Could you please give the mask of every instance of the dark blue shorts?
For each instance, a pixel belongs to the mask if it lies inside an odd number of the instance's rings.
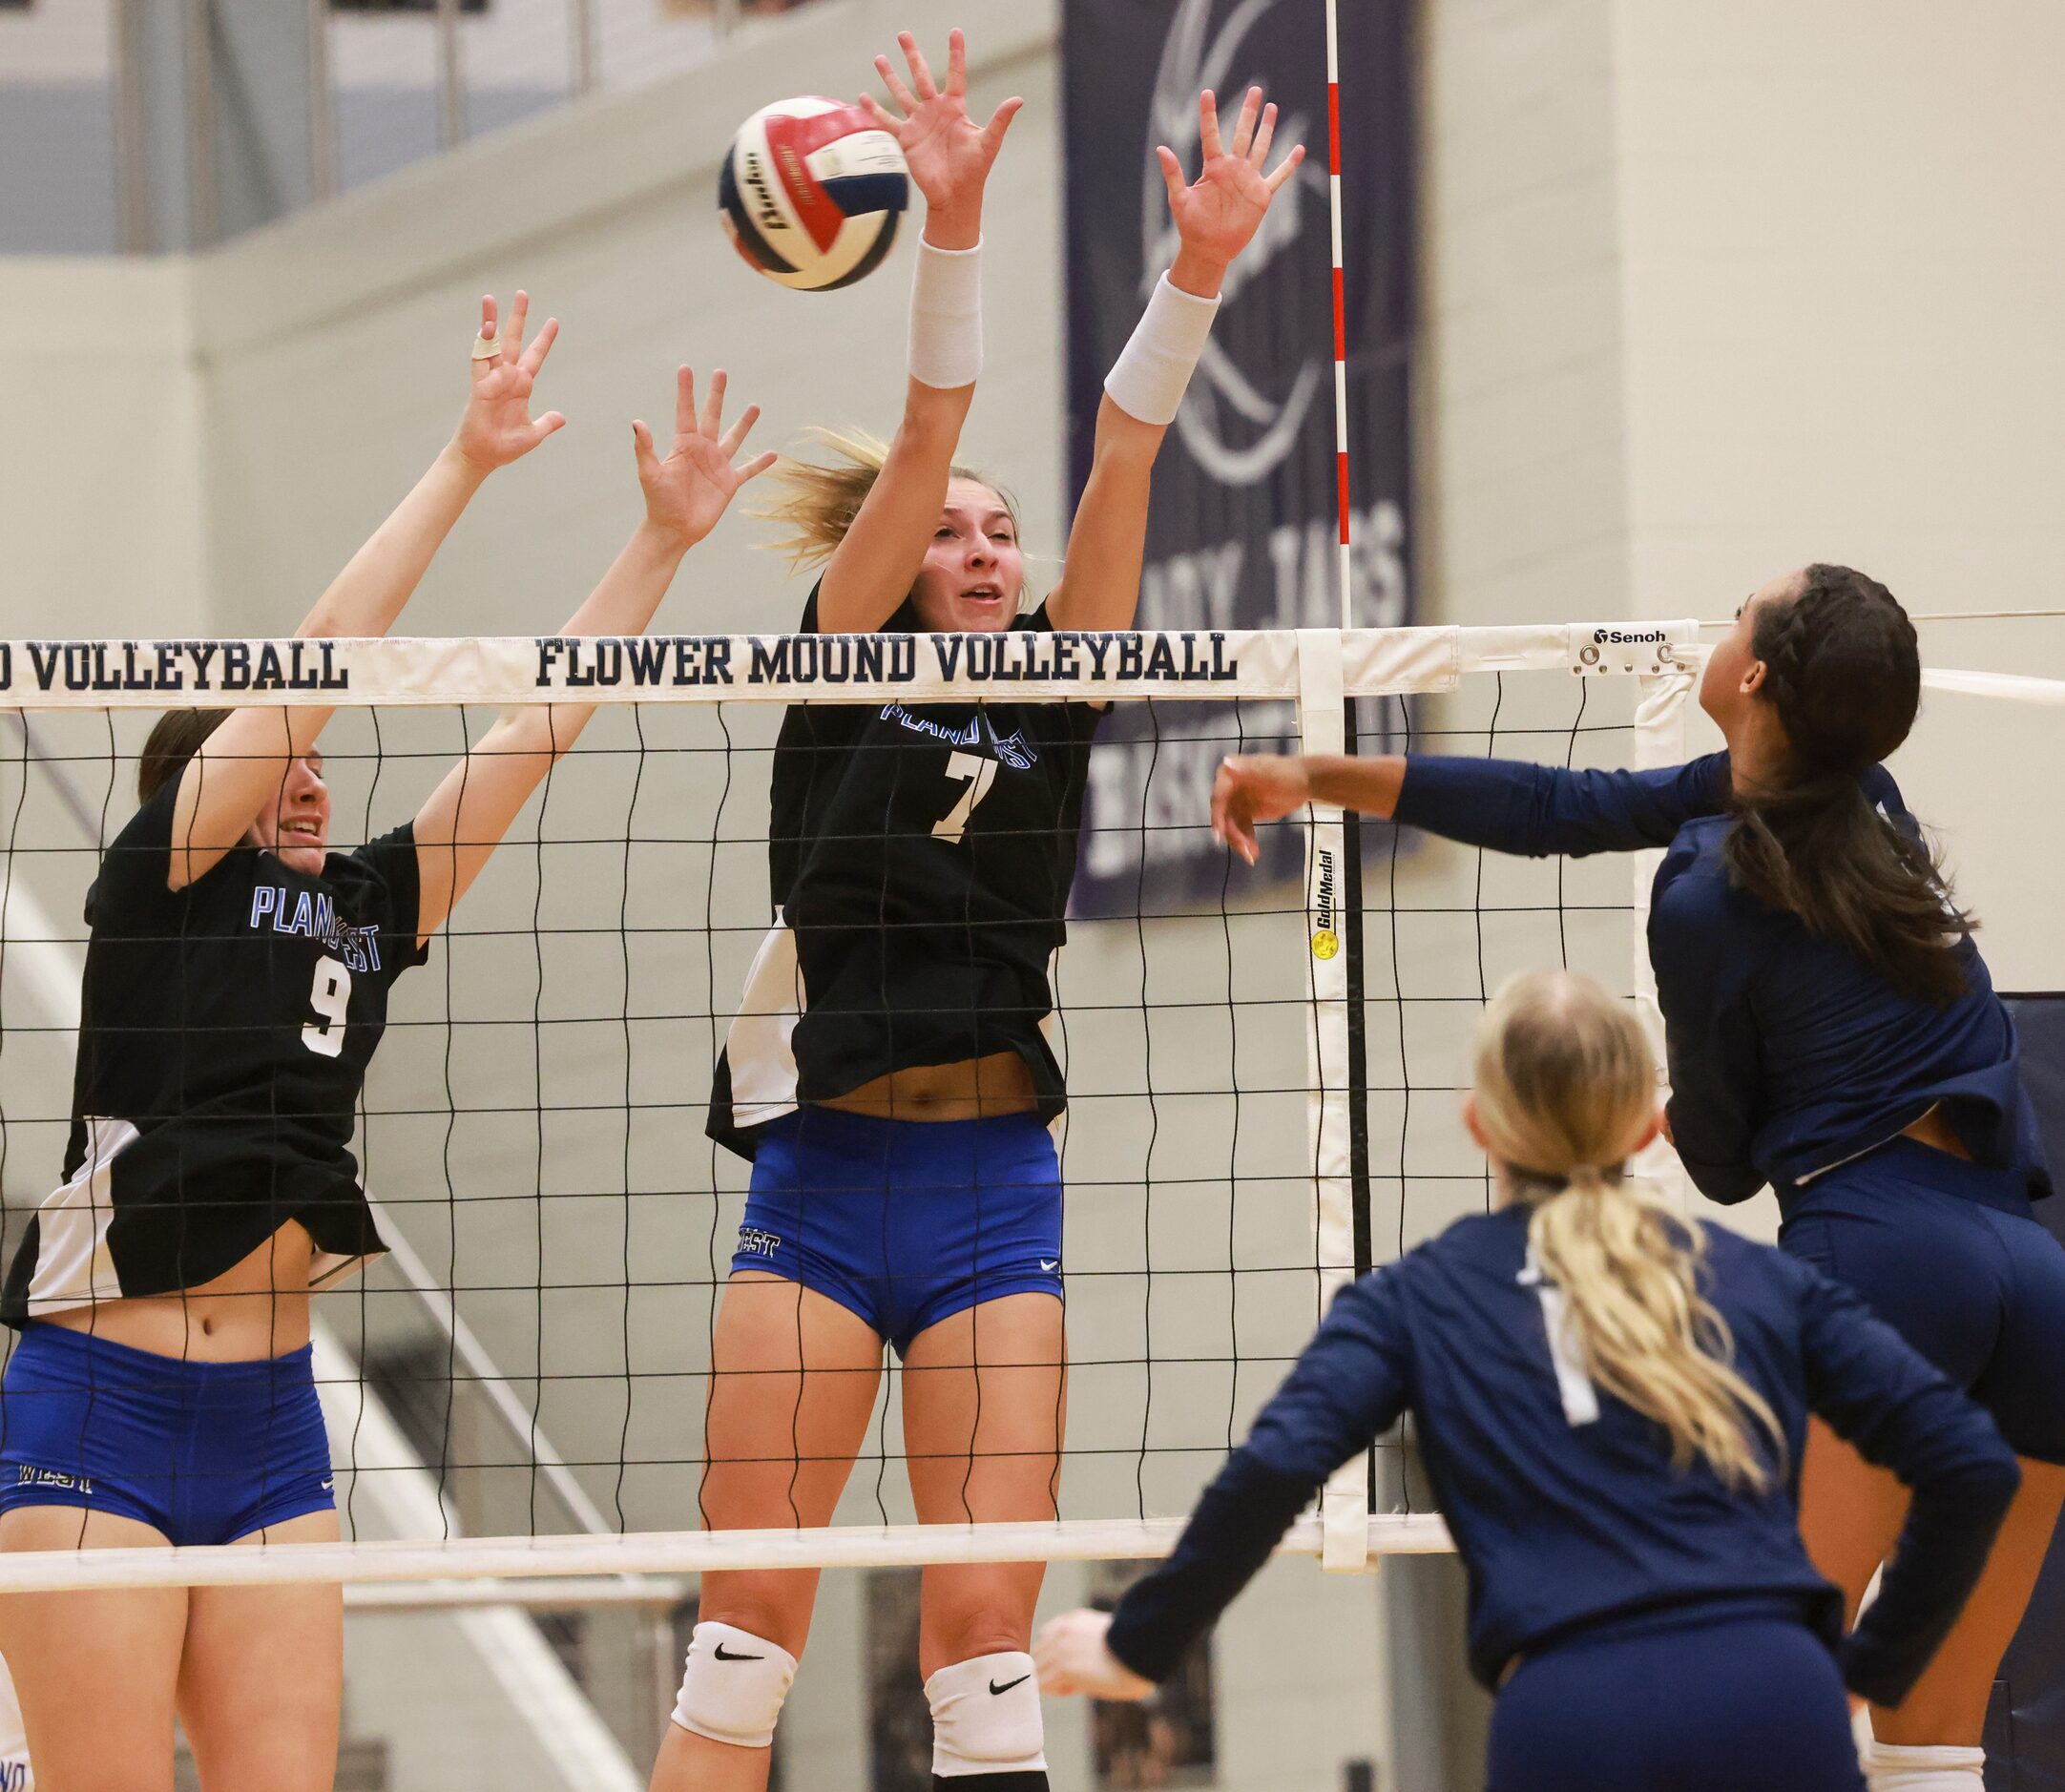
[[[1056,1149],[1045,1124],[1032,1113],[965,1121],[922,1122],[878,1118],[813,1105],[773,1123],[761,1136],[732,1269],[767,1271],[814,1289],[852,1310],[902,1354],[923,1330],[983,1302],[1031,1290],[1061,1296],[1062,1193]]]
[[[1490,1729],[1488,1792],[1865,1792],[1840,1672],[1827,1645],[1801,1621],[1781,1616],[1705,1617],[1681,1610],[1587,1630],[1525,1659],[1498,1694]]]
[[[192,1363],[139,1350],[65,1327],[44,1323],[28,1325],[16,1343],[0,1385],[0,1511],[36,1504],[108,1511],[153,1527],[175,1545],[221,1545],[307,1512],[335,1509],[328,1443],[313,1378],[309,1346],[269,1361]]]
[[[1963,1161],[1911,1140],[1900,1139],[1825,1175],[1789,1198],[1779,1241],[1784,1249],[1858,1291],[1876,1313],[1990,1412],[2010,1444],[2021,1456],[2065,1464],[2065,1249],[2033,1216],[2018,1176]]]

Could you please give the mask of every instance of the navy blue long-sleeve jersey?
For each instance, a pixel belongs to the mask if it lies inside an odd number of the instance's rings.
[[[1416,1416],[1429,1473],[1470,1577],[1470,1660],[1478,1678],[1494,1686],[1508,1662],[1587,1625],[1665,1605],[1791,1610],[1836,1643],[1843,1616],[1841,1595],[1813,1570],[1798,1534],[1795,1495],[1809,1410],[1915,1490],[1906,1530],[1876,1601],[1843,1647],[1846,1683],[1878,1702],[1895,1706],[1920,1674],[1970,1594],[2020,1478],[2016,1461],[1987,1416],[1844,1288],[1780,1252],[1717,1229],[1709,1232],[1709,1297],[1734,1333],[1737,1368],[1769,1404],[1784,1430],[1789,1473],[1763,1493],[1729,1490],[1702,1462],[1675,1471],[1662,1429],[1587,1382],[1572,1352],[1558,1374],[1542,1284],[1530,1265],[1523,1208],[1465,1219],[1403,1259],[1345,1289],[1291,1374],[1204,1496],[1174,1556],[1126,1594],[1108,1636],[1115,1655],[1137,1672],[1160,1679],[1248,1579],[1332,1469],[1367,1448],[1409,1407]]]
[[[2033,1198],[2049,1194],[2050,1181],[2033,1115],[2018,1080],[2016,1033],[1974,944],[1962,942],[1966,992],[1942,1008],[1896,990],[1846,948],[1731,886],[1722,852],[1731,793],[1727,756],[1719,753],[1675,768],[1646,771],[1573,771],[1520,762],[1422,756],[1409,758],[1395,819],[1470,844],[1532,856],[1668,847],[1653,887],[1648,941],[1666,1029],[1673,1136],[1680,1159],[1702,1193],[1722,1203],[1743,1200],[1769,1181],[1783,1201],[1816,1176],[1887,1142],[1935,1106],[1980,1164],[2021,1172]],[[1918,838],[1920,829],[1883,766],[1864,776],[1865,792],[1892,824]]]

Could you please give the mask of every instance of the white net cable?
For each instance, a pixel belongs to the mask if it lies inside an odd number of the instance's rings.
[[[0,1555],[0,1590],[312,1580],[427,1587],[395,1598],[460,1602],[514,1585],[742,1568],[1153,1557],[1171,1548],[1193,1494],[1281,1377],[1365,1239],[1384,1260],[1485,1198],[1483,1163],[1459,1141],[1452,1094],[1478,1004],[1507,970],[1561,955],[1638,994],[1643,972],[1625,862],[1514,863],[1373,828],[1365,847],[1366,1088],[1349,1088],[1339,814],[1306,818],[1304,891],[1228,862],[1218,902],[1073,917],[1055,990],[1072,1097],[1064,1139],[1071,1411],[1053,1522],[917,1526],[904,1489],[893,1359],[848,1492],[829,1529],[708,1532],[695,1523],[711,1330],[737,1228],[744,1168],[701,1136],[709,1072],[767,918],[766,767],[782,704],[1081,699],[1212,705],[1215,732],[1149,737],[1128,828],[1138,863],[1209,825],[1199,772],[1224,751],[1338,747],[1345,698],[1384,711],[1369,738],[1432,750],[1613,764],[1659,762],[1679,750],[1699,625],[1689,622],[1482,628],[974,636],[683,636],[628,640],[0,641],[0,1175],[8,1251],[55,1177],[66,1128],[85,886],[134,806],[135,752],[152,714],[171,705],[337,705],[323,741],[342,846],[406,819],[490,709],[561,701],[605,705],[396,998],[366,1087],[356,1154],[395,1254],[319,1303],[319,1361],[347,1543]],[[1397,1442],[1376,1474],[1351,1464],[1283,1546],[1350,1571],[1378,1554],[1449,1547]],[[1366,1107],[1370,1173],[1360,1184],[1347,1141]],[[652,1601],[654,1582],[620,1580],[613,1598]]]

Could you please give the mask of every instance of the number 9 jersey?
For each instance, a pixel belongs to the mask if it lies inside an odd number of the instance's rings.
[[[297,872],[270,852],[240,844],[182,891],[167,887],[177,777],[147,801],[108,848],[86,905],[89,937],[65,1180],[32,1218],[8,1272],[0,1316],[9,1325],[101,1301],[197,1288],[227,1271],[292,1219],[315,1240],[314,1286],[383,1250],[349,1149],[365,1071],[385,1031],[389,984],[428,954],[417,946],[418,869],[412,828],[405,826],[349,854],[330,852],[320,877]]]
[[[833,1098],[888,1073],[1014,1051],[1030,1066],[1043,1116],[1052,1121],[1066,1104],[1063,1074],[1049,1039],[1052,963],[1063,941],[1091,744],[1103,709],[1078,702],[895,702],[790,705],[775,748],[770,798],[770,885],[776,922],[758,951],[716,1073],[708,1131],[712,1137],[751,1157],[757,1129],[805,1103]],[[924,632],[908,601],[885,624],[886,632]],[[1044,608],[1012,623],[1013,629],[1049,629]],[[811,593],[801,632],[817,633],[817,592]]]

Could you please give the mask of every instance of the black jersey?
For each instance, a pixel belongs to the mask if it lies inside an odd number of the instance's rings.
[[[1052,1016],[1051,963],[1063,942],[1092,737],[1103,712],[1085,702],[891,703],[792,705],[787,709],[775,749],[770,807],[770,881],[776,919],[756,958],[715,1074],[709,1135],[745,1156],[754,1154],[754,1129],[805,1103],[838,1096],[889,1072],[1015,1051],[1031,1068],[1043,1115],[1056,1117],[1066,1102],[1062,1073],[1046,1031]],[[907,601],[884,628],[921,631]],[[817,631],[817,592],[811,593],[801,630]],[[1049,629],[1044,606],[1012,627]]]
[[[40,1205],[9,1269],[0,1316],[10,1325],[98,1301],[195,1288],[228,1270],[290,1219],[301,1221],[316,1242],[318,1281],[383,1250],[349,1148],[364,1073],[385,1029],[389,984],[428,955],[417,946],[418,873],[412,828],[405,826],[349,854],[330,853],[320,878],[297,872],[272,853],[240,845],[180,892],[167,886],[176,779],[147,801],[107,850],[85,908],[90,928],[69,1145],[62,1185]]]

